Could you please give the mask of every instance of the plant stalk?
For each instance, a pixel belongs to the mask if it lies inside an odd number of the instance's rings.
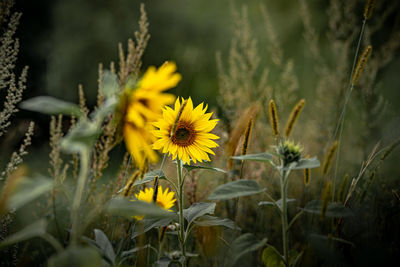
[[[179,218],[180,230],[179,239],[182,255],[184,259],[183,258],[182,266],[185,267],[186,265],[186,253],[185,240],[186,240],[185,236],[184,225],[183,206],[184,202],[183,195],[183,191],[184,182],[182,174],[182,163],[180,159],[178,159],[177,162],[178,183],[179,187],[179,196],[178,194],[179,202]]]
[[[88,149],[84,149],[80,154],[81,165],[80,166],[80,170],[77,187],[75,193],[74,199],[72,204],[71,217],[72,224],[71,231],[71,246],[77,245],[78,239],[79,216],[79,210],[84,190],[88,175],[90,157],[90,153]]]
[[[287,208],[287,181],[288,171],[283,169],[280,171],[281,177],[280,181],[281,186],[281,190],[282,210],[281,215],[282,227],[282,231],[283,253],[283,257],[285,261],[285,266],[289,266],[288,253],[289,249],[288,234],[288,229]]]

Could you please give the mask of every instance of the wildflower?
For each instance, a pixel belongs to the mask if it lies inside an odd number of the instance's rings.
[[[163,191],[161,186],[158,186],[158,192],[157,197],[155,203],[160,207],[168,211],[172,211],[171,209],[176,201],[175,197],[174,199],[175,194],[173,191],[169,191],[168,187]],[[154,190],[151,186],[151,188],[145,188],[144,191],[142,190],[137,194],[135,194],[135,196],[138,200],[151,203],[153,202],[153,198]],[[138,220],[142,220],[144,216],[136,216],[134,217]]]
[[[128,150],[132,156],[136,165],[141,168],[145,164],[146,159],[150,162],[156,162],[158,159],[157,154],[150,148],[155,139],[151,132],[154,128],[153,124],[161,115],[163,106],[173,103],[175,96],[164,92],[164,91],[176,86],[181,78],[181,74],[175,73],[176,69],[176,64],[167,62],[157,69],[154,66],[149,68],[134,88],[129,88],[129,82],[120,102],[120,109],[123,116],[123,135]]]
[[[215,155],[213,151],[210,148],[218,147],[218,144],[211,140],[220,138],[213,134],[209,133],[216,125],[218,121],[217,119],[210,120],[212,113],[206,113],[207,107],[203,107],[203,102],[194,109],[192,99],[189,98],[186,105],[183,109],[182,113],[178,121],[176,123],[175,121],[181,107],[181,103],[179,99],[176,100],[174,108],[166,107],[163,110],[163,117],[153,125],[160,129],[153,131],[155,136],[158,140],[153,145],[153,149],[162,150],[163,153],[169,153],[173,159],[177,158],[181,160],[186,164],[190,164],[190,160],[197,161],[202,161],[204,160],[211,161],[207,153]],[[175,132],[171,133],[172,129]]]
[[[297,145],[290,141],[286,141],[282,143],[277,147],[277,153],[282,157],[284,165],[285,166],[289,165],[291,163],[299,161],[301,157],[301,153],[302,149],[300,145]]]

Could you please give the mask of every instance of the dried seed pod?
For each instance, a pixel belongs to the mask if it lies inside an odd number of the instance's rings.
[[[277,113],[277,109],[274,101],[272,100],[270,100],[269,105],[269,110],[270,122],[273,133],[273,134],[275,137],[279,136],[279,125]]]
[[[249,145],[249,141],[253,127],[253,120],[251,117],[246,128],[244,135],[244,139],[242,148],[241,155],[245,155],[247,154],[247,150]]]
[[[305,100],[303,99],[301,99],[295,106],[291,112],[288,120],[286,124],[284,134],[287,139],[290,135],[293,129],[295,124],[296,124],[297,120],[300,115],[305,104]]]
[[[374,0],[368,0],[366,4],[364,9],[364,13],[363,15],[365,20],[369,19],[371,17],[375,4],[376,1]]]
[[[370,45],[368,45],[364,50],[360,56],[359,58],[352,77],[351,84],[353,86],[359,85],[358,84],[359,80],[364,70],[366,64],[372,52],[372,46]]]
[[[329,149],[328,153],[327,153],[322,166],[322,171],[323,175],[326,175],[330,170],[332,166],[333,160],[334,162],[334,157],[336,153],[338,146],[338,141],[336,140]]]

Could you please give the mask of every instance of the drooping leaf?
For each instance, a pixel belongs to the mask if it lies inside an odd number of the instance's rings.
[[[148,172],[144,175],[143,179],[139,179],[135,181],[134,186],[135,186],[150,182],[154,182],[155,177],[158,176],[160,180],[161,179],[165,179],[165,175],[163,171],[161,170],[156,170]]]
[[[114,265],[116,256],[111,243],[105,233],[99,229],[94,229],[96,243],[102,252],[110,262]]]
[[[144,216],[147,218],[172,218],[176,216],[176,213],[167,211],[161,208],[155,204],[137,200],[133,201],[127,200],[129,199],[121,198],[117,197],[110,200],[107,205],[106,210],[113,214],[117,214],[123,216],[127,218],[131,218],[134,216]]]
[[[308,159],[306,158],[301,158],[298,162],[289,167],[292,170],[307,169],[316,168],[320,166],[320,164],[319,160],[315,157],[311,158]]]
[[[141,226],[136,226],[132,234],[132,238],[134,238],[156,227],[160,227],[167,226],[172,220],[172,218],[164,218],[160,219],[143,219],[140,223],[143,225]]]
[[[72,266],[77,267],[83,267],[102,266],[102,260],[101,256],[97,250],[93,248],[89,247],[68,247],[68,248],[57,254],[51,257],[48,262],[48,267],[68,267]]]
[[[232,255],[231,262],[230,266],[232,266],[244,255],[253,251],[255,251],[261,248],[266,244],[267,240],[266,238],[259,240],[251,233],[245,233],[240,236],[236,239],[234,241],[231,246],[232,250]]]
[[[251,154],[249,154],[241,156],[235,156],[231,157],[232,159],[239,160],[257,161],[260,162],[267,162],[272,163],[273,157],[273,155],[267,152],[263,152],[265,153]]]
[[[258,203],[259,206],[266,205],[273,205],[275,204],[271,201],[262,201]],[[282,199],[280,199],[276,201],[276,204],[280,207],[282,207]],[[287,199],[287,203],[295,202],[298,200],[294,199]]]
[[[204,169],[205,170],[210,170],[219,172],[224,173],[226,173],[226,171],[222,169],[213,167],[202,166],[196,165],[183,165],[183,166],[187,171],[198,170]]]
[[[330,217],[338,218],[352,216],[353,214],[352,210],[348,207],[344,206],[342,203],[336,202],[332,202],[334,203],[329,203],[326,211],[325,216]],[[321,209],[322,201],[318,200],[313,200],[309,202],[308,202],[304,208],[303,210],[306,212],[316,214],[321,214]]]
[[[61,149],[66,152],[71,153],[78,153],[91,148],[101,131],[99,127],[94,123],[86,119],[80,119],[73,129],[61,140]]]
[[[239,180],[231,182],[218,186],[215,190],[208,198],[208,199],[213,200],[224,200],[238,197],[247,196],[260,193],[264,191],[266,189],[261,188],[258,183],[254,180],[249,180],[241,179],[243,180]]]
[[[7,203],[7,209],[17,209],[28,203],[32,201],[41,195],[49,191],[53,188],[54,184],[54,180],[41,176],[34,178],[24,178],[19,181],[17,186],[14,192],[11,196]]]
[[[276,251],[272,246],[268,246],[263,250],[262,257],[262,262],[263,262],[265,267],[280,267],[284,266],[284,262],[282,260],[280,255],[278,255]]]
[[[232,220],[225,218],[221,218],[213,216],[207,215],[203,215],[194,221],[195,224],[199,226],[224,226],[231,229],[240,230],[240,229]]]
[[[73,103],[67,102],[53,97],[47,96],[37,96],[39,97],[34,97],[24,101],[20,105],[20,107],[27,110],[53,115],[61,114],[79,117],[82,115],[82,111],[80,110],[79,106]]]
[[[197,218],[206,214],[214,214],[216,203],[209,203],[201,202],[199,203],[195,203],[188,208],[183,210],[183,214],[187,221],[190,223],[193,221]]]
[[[101,91],[105,97],[105,98],[109,98],[117,93],[119,88],[118,78],[117,75],[108,70],[104,70],[102,76]]]
[[[33,238],[33,237],[37,237],[45,234],[46,232],[47,223],[45,219],[41,219],[27,226],[23,229],[11,235],[5,239],[0,243],[0,248],[4,247]]]
[[[127,251],[123,251],[121,254],[122,259],[123,258],[132,257],[134,254],[143,249],[146,249],[152,247],[149,245],[143,245],[145,246],[137,247],[136,247]]]

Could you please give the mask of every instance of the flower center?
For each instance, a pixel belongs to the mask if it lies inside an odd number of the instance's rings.
[[[179,146],[183,146],[184,147],[189,146],[194,143],[196,135],[196,133],[191,124],[186,122],[179,122],[176,130],[172,137],[172,142],[177,145]]]

